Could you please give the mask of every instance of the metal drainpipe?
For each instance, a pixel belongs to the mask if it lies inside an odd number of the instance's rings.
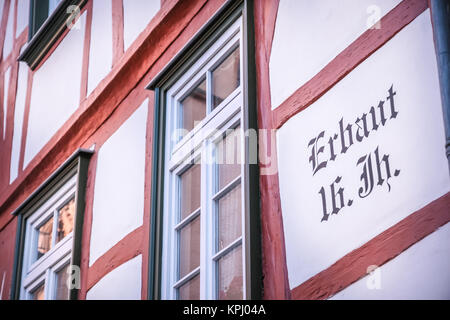
[[[433,26],[434,38],[436,50],[439,75],[444,122],[446,137],[446,155],[449,162],[449,168],[450,166],[450,73],[449,62],[450,40],[450,0],[430,0],[431,15]]]

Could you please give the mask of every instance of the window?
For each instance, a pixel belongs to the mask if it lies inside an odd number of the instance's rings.
[[[257,197],[258,191],[250,181],[248,154],[250,140],[248,132],[249,126],[246,98],[246,69],[247,44],[244,37],[245,23],[241,11],[237,10],[226,21],[221,23],[216,32],[197,50],[197,54],[185,61],[184,67],[156,90],[162,107],[157,115],[161,129],[155,152],[160,152],[160,163],[153,168],[161,175],[154,177],[159,185],[154,195],[157,200],[153,206],[154,225],[159,224],[160,243],[157,236],[154,242],[154,248],[160,255],[159,271],[153,274],[158,292],[153,296],[163,299],[248,299],[257,297],[257,293],[251,290],[252,278],[258,277],[258,266],[251,259],[250,251],[259,252],[257,240],[252,248],[250,240],[260,231],[250,228],[251,223],[258,223],[248,218],[255,208],[250,206],[250,189]]]
[[[67,272],[70,261],[73,238],[73,226],[75,211],[75,195],[76,177],[74,176],[52,197],[46,202],[29,217],[25,220],[26,226],[25,246],[23,270],[21,299],[55,299],[57,298],[68,299]]]
[[[31,11],[30,13],[31,17],[30,22],[31,22],[30,26],[29,37],[31,38],[39,29],[51,14],[54,12],[58,5],[63,0],[31,0]]]
[[[31,300],[64,300],[76,298],[79,283],[77,267],[79,263],[80,253],[80,240],[84,206],[84,193],[88,161],[91,155],[89,151],[79,150],[47,181],[16,211],[19,220],[18,227],[18,233],[15,263],[15,271],[12,298]]]
[[[34,70],[57,41],[67,28],[75,23],[82,13],[82,9],[88,0],[19,0],[22,1],[30,1],[29,35],[29,42],[19,56],[19,60],[26,62],[31,69]]]

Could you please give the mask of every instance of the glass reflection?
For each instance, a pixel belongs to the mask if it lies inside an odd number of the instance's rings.
[[[243,298],[243,284],[242,261],[242,250],[241,246],[239,246],[218,260],[218,278],[219,282],[218,286],[219,292],[219,299],[224,300],[237,300]]]
[[[183,278],[186,275],[200,265],[200,217],[198,216],[193,220],[181,229],[180,233],[179,244],[180,251],[179,272],[179,279]]]
[[[51,249],[52,242],[53,222],[53,217],[52,217],[40,227],[39,226],[38,233],[38,238],[37,259],[41,258],[43,255]]]
[[[75,199],[72,199],[62,207],[58,212],[58,222],[57,237],[56,242],[59,242],[61,240],[71,232],[72,232],[75,213]]]
[[[241,142],[240,125],[227,134],[225,138],[219,141],[216,146],[216,159],[218,174],[218,191],[220,190],[233,180],[239,176],[241,172]]]
[[[182,113],[182,128],[188,131],[192,130],[196,124],[204,118],[206,114],[206,79],[205,79],[196,87],[181,101]]]
[[[212,107],[213,109],[219,105],[222,101],[240,85],[240,52],[238,46],[212,73],[212,97],[213,103]]]
[[[68,271],[70,265],[68,264],[56,273],[56,300],[68,300],[69,298],[69,290],[67,282],[69,277]]]
[[[181,204],[181,208],[180,221],[187,217],[187,216],[200,207],[200,186],[201,170],[201,166],[197,164],[193,166],[184,172],[180,177]]]
[[[217,252],[223,249],[235,240],[242,234],[241,221],[242,217],[241,212],[241,185],[238,185],[229,192],[218,201],[218,245]]]
[[[178,288],[178,298],[182,300],[199,300],[200,298],[200,275],[198,275],[193,278]]]
[[[31,293],[31,299],[34,300],[44,300],[45,296],[44,287],[45,289],[44,284],[42,284]]]

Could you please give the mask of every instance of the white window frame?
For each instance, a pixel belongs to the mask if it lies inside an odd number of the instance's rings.
[[[43,283],[45,284],[44,295],[44,300],[52,300],[56,298],[56,273],[66,266],[70,263],[73,244],[73,230],[56,244],[56,237],[58,218],[58,210],[74,197],[76,204],[77,178],[76,174],[63,185],[47,200],[37,208],[35,208],[25,221],[25,238],[23,256],[23,263],[21,279],[20,298],[26,300],[32,299],[33,292]],[[52,241],[51,249],[36,261],[38,228],[53,216]]]
[[[243,299],[248,299],[246,285],[246,247],[244,242],[246,226],[245,211],[246,205],[245,188],[241,182],[245,180],[245,139],[242,131],[244,127],[243,110],[243,78],[243,20],[240,16],[166,92],[166,116],[164,181],[162,241],[161,299],[177,299],[177,287],[195,276],[200,272],[200,299],[217,299],[216,261],[236,247],[241,245],[242,251]],[[206,100],[207,110],[205,118],[199,123],[186,135],[180,139],[176,138],[173,134],[179,126],[180,112],[179,102],[206,77],[206,92],[211,92],[211,73],[238,45],[240,52],[240,85],[223,101],[211,111],[212,107],[211,94],[208,94]],[[241,183],[241,223],[242,231],[241,236],[219,252],[215,252],[216,231],[215,224],[215,201],[232,188]],[[215,165],[208,165],[213,154],[214,145],[223,138],[224,133],[239,125],[241,126],[240,140],[241,174],[221,190],[216,191],[211,188],[215,185]],[[200,211],[200,266],[181,279],[177,281],[177,267],[178,261],[177,234],[176,230],[198,216]],[[174,206],[177,202],[177,180],[179,175],[190,167],[194,159],[201,159],[201,206],[182,221],[177,221],[178,210],[174,210]]]

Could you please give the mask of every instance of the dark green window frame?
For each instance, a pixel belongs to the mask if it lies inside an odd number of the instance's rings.
[[[72,265],[80,266],[81,260],[81,241],[84,217],[85,201],[88,168],[90,159],[93,153],[91,150],[79,149],[61,166],[34,192],[11,214],[18,218],[17,227],[15,249],[13,272],[10,299],[15,300],[20,299],[23,256],[25,245],[26,219],[32,215],[36,209],[56,193],[59,189],[63,185],[76,175],[76,191],[75,195],[76,211],[73,232],[73,240],[70,263]],[[69,300],[76,300],[78,297],[79,289],[74,288],[69,291]]]
[[[161,285],[162,223],[163,206],[164,174],[165,104],[165,94],[168,89],[207,49],[232,23],[237,17],[242,16],[243,20],[243,57],[244,73],[243,85],[244,103],[243,107],[244,119],[242,124],[244,130],[252,129],[257,130],[256,77],[254,42],[253,0],[240,0],[236,1],[228,1],[210,20],[185,47],[152,81],[146,89],[155,90],[155,102],[152,177],[151,231],[150,238],[148,299],[161,299]],[[245,265],[247,275],[246,280],[247,296],[251,299],[261,299],[263,287],[262,271],[259,182],[259,168],[257,164],[250,164],[246,160],[245,169],[247,180],[242,185],[245,189],[248,205],[246,209],[247,228],[244,243],[247,249]],[[245,149],[246,159],[249,159],[249,151]]]
[[[77,6],[81,10],[83,6],[87,3],[87,0],[62,0],[50,15],[48,15],[49,5],[49,0],[30,0],[29,27],[29,41],[25,48],[17,60],[26,62],[31,69],[34,70],[63,33],[67,30],[67,26],[74,18],[78,11],[71,10],[70,6]]]
[[[48,18],[49,0],[30,0],[30,18],[28,39],[30,40]]]

